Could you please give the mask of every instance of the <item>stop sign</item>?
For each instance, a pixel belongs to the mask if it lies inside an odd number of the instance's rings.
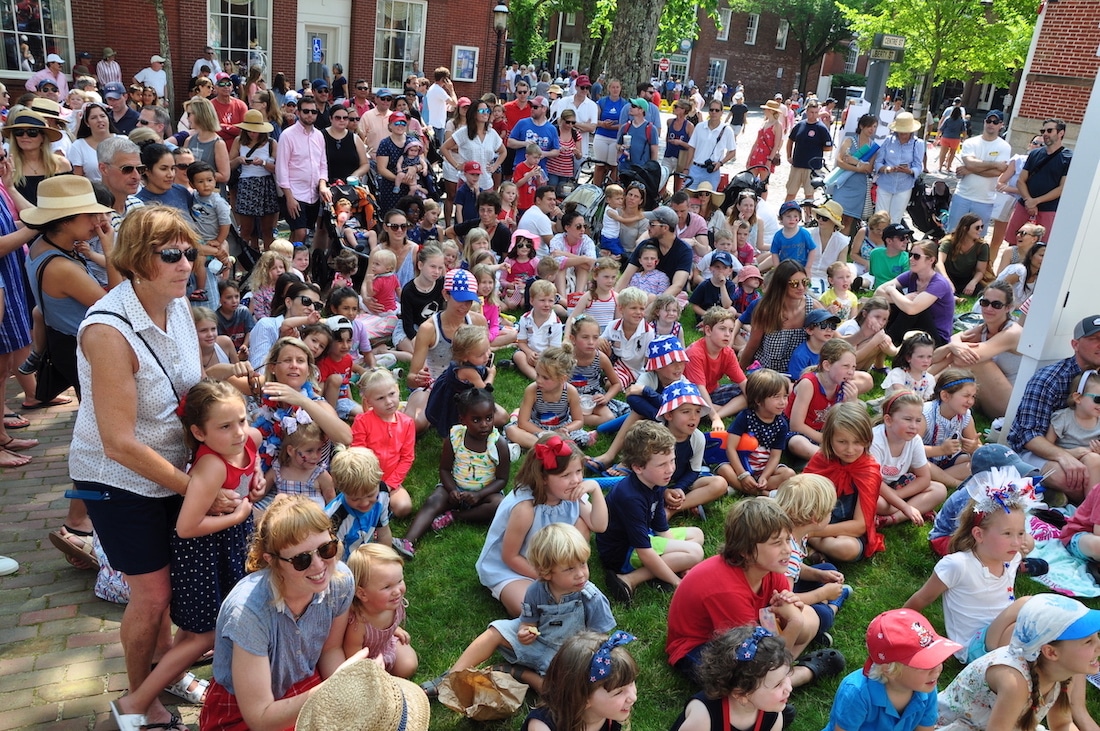
[[[659,60],[658,67],[660,72],[664,73],[669,71],[671,67],[671,63],[669,58],[666,57]]]

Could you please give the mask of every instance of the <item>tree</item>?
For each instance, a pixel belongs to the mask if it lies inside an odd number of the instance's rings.
[[[788,22],[788,41],[793,40],[797,43],[800,53],[798,82],[805,87],[811,68],[820,62],[826,53],[844,50],[845,43],[853,38],[853,31],[840,5],[834,0],[770,0],[766,3],[759,0],[731,0],[731,7],[737,12],[767,12],[777,15]]]
[[[1006,85],[1011,83],[1014,71],[1023,66],[1034,27],[1034,5],[1024,0],[994,0],[993,5],[985,5],[977,0],[907,0],[903,4],[886,0],[869,0],[861,4],[856,0],[851,5],[842,6],[844,14],[861,38],[870,39],[877,33],[897,34],[906,37],[904,60],[891,66],[890,84],[898,86],[924,85],[920,104],[926,108],[930,101],[932,87],[946,80],[971,78],[975,73],[985,82]]]
[[[701,10],[709,16],[717,18],[718,0],[630,0],[616,3],[611,34],[606,44],[614,51],[607,64],[608,77],[619,78],[627,95],[632,94],[637,84],[651,77],[654,52],[659,49],[666,52],[677,52],[681,39],[694,40],[698,35],[697,11]],[[598,5],[606,0],[597,0]]]
[[[547,39],[548,35],[547,20],[556,9],[557,3],[537,0],[511,0],[509,4],[509,38],[513,40],[512,55],[518,62],[526,65],[547,57],[552,45]]]
[[[167,105],[169,110],[174,109],[174,97],[172,63],[168,27],[168,23],[164,6],[164,0],[149,0],[154,7],[157,23],[160,52],[158,53],[168,61],[164,65],[166,76],[165,92]]]

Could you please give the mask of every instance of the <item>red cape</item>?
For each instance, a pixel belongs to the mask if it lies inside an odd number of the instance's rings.
[[[820,450],[811,459],[804,470],[805,473],[818,474],[827,478],[834,484],[838,497],[848,495],[855,491],[858,496],[859,506],[865,520],[866,540],[865,558],[874,554],[885,549],[884,538],[876,531],[875,520],[881,483],[880,466],[870,454],[866,454],[850,464],[844,464],[837,460],[828,460]]]

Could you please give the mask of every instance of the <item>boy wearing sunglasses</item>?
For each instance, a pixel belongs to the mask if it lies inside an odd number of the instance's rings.
[[[807,340],[798,346],[793,352],[788,365],[788,374],[794,381],[798,380],[806,369],[818,365],[820,361],[820,352],[824,344],[835,337],[837,328],[841,321],[839,317],[826,309],[817,308],[813,310],[805,316],[804,326],[807,336]]]
[[[907,249],[913,232],[901,223],[894,223],[884,229],[882,236],[886,247],[873,249],[868,257],[869,267],[869,272],[874,278],[875,283],[887,282],[909,270],[909,253]]]

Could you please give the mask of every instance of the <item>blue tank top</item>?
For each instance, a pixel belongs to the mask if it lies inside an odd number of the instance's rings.
[[[38,272],[40,267],[51,259],[59,257],[68,258],[63,252],[50,248],[35,258],[27,258],[26,263],[27,273],[35,299],[45,316],[46,324],[58,332],[75,337],[88,308],[73,298],[55,298],[38,290]],[[75,260],[80,264],[87,270],[87,263],[80,260]]]

